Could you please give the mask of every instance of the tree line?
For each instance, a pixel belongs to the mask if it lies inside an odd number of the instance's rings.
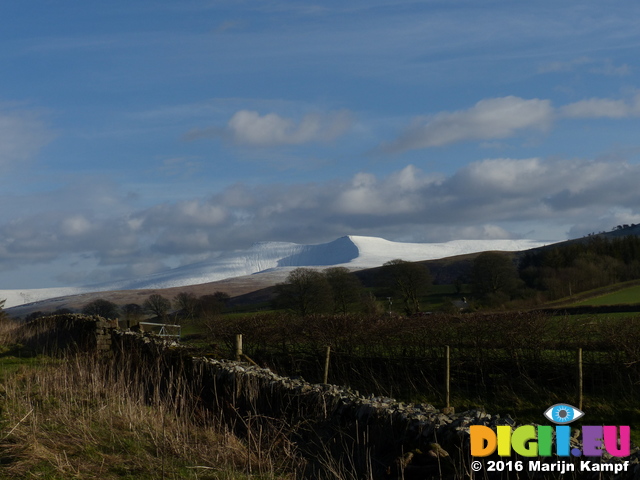
[[[640,238],[636,236],[609,238],[598,236],[592,236],[584,239],[527,251],[520,255],[495,252],[486,252],[481,254],[474,260],[470,277],[466,279],[471,285],[476,299],[482,304],[491,306],[506,305],[511,302],[537,303],[556,300],[590,290],[640,278]]]
[[[457,293],[470,297],[468,305],[476,309],[531,305],[570,296],[585,291],[625,281],[640,279],[640,237],[629,236],[610,239],[605,237],[594,236],[581,240],[529,251],[522,254],[503,252],[483,252],[476,256],[468,267],[454,283]],[[411,262],[398,259],[386,263],[379,269],[365,289],[356,276],[346,268],[335,267],[321,271],[305,268],[293,270],[287,280],[276,288],[277,295],[276,306],[287,309],[303,316],[320,313],[342,313],[363,311],[367,313],[381,313],[386,296],[389,302],[400,303],[404,313],[411,315],[422,311],[421,303],[429,293],[433,281],[428,268],[423,262]],[[374,290],[379,301],[372,295]]]
[[[104,298],[98,298],[84,305],[81,310],[82,314],[99,316],[108,319],[121,319],[129,326],[133,326],[145,318],[151,316],[164,323],[171,319],[192,320],[199,318],[207,318],[222,313],[231,298],[226,292],[217,291],[212,294],[197,296],[190,292],[180,292],[172,300],[160,294],[151,294],[142,304],[130,303],[121,306]],[[68,309],[60,309],[53,312],[36,311],[28,315],[25,320],[29,321],[46,315],[74,313]],[[0,302],[0,319],[4,313],[1,308],[4,302]]]
[[[320,271],[309,268],[297,268],[290,273],[285,282],[276,285],[276,298],[273,305],[277,308],[287,309],[301,316],[322,313],[334,313],[345,314],[358,311],[374,314],[382,313],[382,307],[370,290],[366,289],[356,275],[344,267],[333,267]],[[410,315],[421,311],[420,298],[427,294],[432,281],[428,268],[424,264],[396,259],[383,264],[377,279],[377,284],[383,297],[401,299],[405,312]]]
[[[534,302],[549,301],[569,296],[588,290],[630,280],[640,279],[640,237],[628,236],[610,239],[598,236],[592,236],[581,240],[529,251],[519,255],[505,252],[485,252],[476,256],[467,272],[461,275],[454,283],[458,294],[471,296],[472,304],[475,308],[507,306],[511,302]],[[426,264],[395,259],[384,264],[366,285],[351,271],[344,267],[333,267],[322,270],[302,267],[292,270],[284,282],[276,285],[273,306],[277,309],[287,310],[302,316],[327,313],[343,314],[360,312],[370,314],[381,314],[393,304],[402,306],[403,312],[409,315],[420,313],[424,307],[421,303],[430,292],[432,277]],[[217,292],[199,297],[189,292],[181,292],[171,300],[159,294],[152,294],[141,304],[132,303],[121,306],[104,299],[96,299],[83,307],[82,313],[110,318],[121,318],[129,324],[135,324],[146,315],[152,315],[165,323],[170,315],[186,320],[205,319],[222,313],[230,298],[225,292]],[[28,316],[27,320],[41,316],[44,312],[35,312]],[[0,317],[4,314],[0,300]],[[70,313],[70,311],[59,311],[55,313]]]
[[[572,242],[528,252],[522,258],[519,265],[519,275],[528,288],[544,293],[548,301],[573,295],[577,293],[626,281],[640,279],[640,237],[630,236],[610,239],[594,236],[585,240]]]

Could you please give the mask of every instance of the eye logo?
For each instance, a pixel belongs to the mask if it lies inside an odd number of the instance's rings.
[[[544,412],[544,416],[551,421],[557,424],[568,424],[584,416],[584,412],[568,404],[557,404],[550,407]]]

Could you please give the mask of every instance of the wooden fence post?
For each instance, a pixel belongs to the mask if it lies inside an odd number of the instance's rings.
[[[578,381],[578,386],[577,384],[578,392],[578,409],[583,410],[583,365],[582,352],[582,348],[579,348],[577,353]]]
[[[326,384],[328,383],[329,363],[330,363],[330,354],[331,348],[329,344],[326,348],[326,352],[324,370],[323,383]]]
[[[243,352],[242,351],[242,334],[237,334],[235,340],[235,357],[236,361],[240,361],[242,357]]]
[[[445,355],[446,353],[446,365],[445,380],[446,404],[446,408],[449,409],[450,407],[450,347],[451,346],[447,345]]]
[[[450,346],[446,344],[445,349],[445,402],[446,406],[442,409],[442,413],[449,415],[455,413],[455,408],[450,406]]]

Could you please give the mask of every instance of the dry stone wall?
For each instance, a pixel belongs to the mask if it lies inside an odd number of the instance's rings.
[[[20,325],[13,335],[14,341],[28,347],[50,355],[56,355],[70,352],[91,352],[96,351],[107,352],[111,351],[111,333],[116,324],[99,316],[90,316],[78,314],[65,314],[42,317]]]
[[[181,402],[173,402],[186,412],[203,409],[213,412],[239,432],[250,436],[253,429],[268,425],[285,431],[310,459],[319,453],[328,454],[359,472],[361,476],[369,478],[470,478],[469,438],[468,427],[472,425],[516,425],[511,418],[474,411],[445,415],[430,405],[405,404],[386,397],[365,397],[345,387],[325,384],[311,384],[303,380],[279,375],[269,370],[243,363],[191,355],[189,350],[174,342],[150,335],[118,330],[113,324],[96,317],[63,315],[24,325],[21,334],[25,344],[35,345],[39,342],[46,350],[58,352],[67,349],[108,354],[123,375],[131,375],[132,380],[145,382],[149,395],[185,396]],[[614,478],[640,478],[640,469],[637,454],[631,457],[632,465],[626,474]],[[188,396],[175,390],[176,380],[189,385]],[[510,478],[506,472],[497,472],[493,475],[485,471],[482,478]],[[547,473],[540,476],[531,475],[527,478],[555,478]],[[572,446],[581,447],[575,438]],[[315,478],[312,471],[307,478]],[[590,478],[585,475],[574,478]]]
[[[327,384],[311,384],[301,379],[281,376],[269,370],[245,363],[202,357],[191,357],[175,343],[130,333],[114,331],[114,348],[122,352],[145,351],[140,357],[153,358],[155,354],[164,359],[155,361],[164,365],[166,376],[180,372],[188,376],[200,408],[210,408],[222,413],[227,422],[245,431],[252,420],[258,424],[266,418],[287,427],[310,458],[320,451],[329,452],[336,458],[355,467],[363,478],[402,478],[407,479],[452,478],[471,478],[469,450],[469,425],[485,425],[494,428],[499,425],[517,426],[510,416],[491,415],[478,410],[446,414],[427,404],[406,404],[387,397],[363,396],[349,388]],[[630,469],[623,475],[611,476],[612,479],[640,478],[638,458],[634,454]],[[491,479],[517,478],[508,472],[483,472],[482,478]],[[569,478],[544,472],[530,475],[526,478]],[[598,475],[581,474],[572,478],[599,478]],[[577,438],[573,438],[571,447],[582,448]],[[558,461],[557,456],[540,460],[552,463]],[[604,461],[616,461],[605,456]]]
[[[112,348],[116,358],[128,362],[135,358],[136,370],[151,370],[151,364],[159,367],[163,373],[156,377],[156,385],[148,385],[150,395],[156,394],[163,377],[181,375],[188,377],[194,399],[199,403],[191,408],[206,408],[218,411],[228,424],[233,424],[240,434],[246,434],[251,421],[259,424],[266,419],[284,429],[298,442],[310,458],[321,453],[330,453],[340,461],[351,465],[361,472],[371,472],[374,478],[398,478],[412,461],[403,458],[403,453],[412,452],[413,457],[421,456],[419,469],[424,473],[442,472],[452,476],[464,460],[466,429],[472,418],[467,414],[450,416],[442,414],[430,405],[413,405],[400,403],[385,397],[365,397],[349,388],[326,384],[311,384],[303,380],[278,375],[270,370],[239,362],[191,356],[176,343],[129,332],[113,331]],[[475,421],[490,422],[493,418],[478,412],[473,417]]]

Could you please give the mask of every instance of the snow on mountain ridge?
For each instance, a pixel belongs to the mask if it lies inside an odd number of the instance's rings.
[[[212,259],[139,278],[83,287],[19,290],[0,290],[0,299],[6,298],[6,308],[59,296],[98,291],[146,289],[176,287],[206,283],[277,269],[290,269],[296,267],[318,267],[343,266],[353,269],[360,269],[377,267],[390,260],[398,258],[409,261],[428,260],[489,250],[517,251],[542,246],[542,242],[530,240],[460,240],[443,243],[407,243],[395,242],[376,237],[354,236],[343,236],[331,242],[308,245],[284,242],[259,242],[252,245],[248,250],[225,252]]]
[[[355,266],[362,265],[362,269],[381,265],[387,261],[398,258],[409,261],[432,260],[453,256],[484,251],[498,250],[505,251],[517,251],[544,246],[546,242],[531,240],[512,240],[508,239],[486,240],[457,240],[440,243],[414,243],[394,242],[378,237],[348,236],[358,249],[361,254],[350,265]]]

